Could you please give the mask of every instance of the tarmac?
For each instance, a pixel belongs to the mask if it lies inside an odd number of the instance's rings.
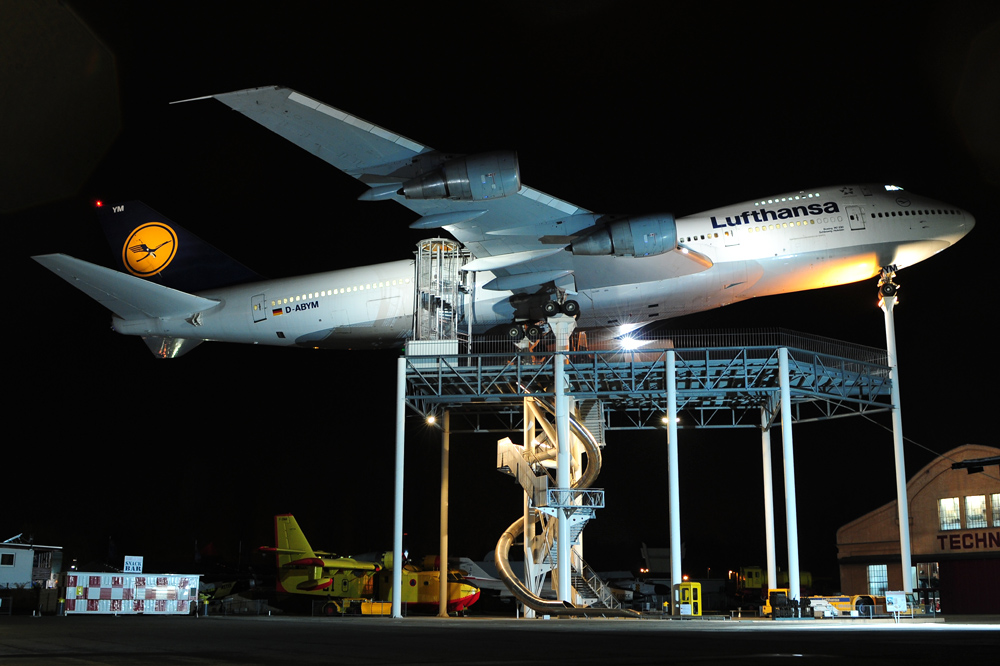
[[[404,618],[253,616],[79,616],[57,617],[0,616],[0,664],[14,666],[178,665],[367,664],[581,664],[771,664],[792,660],[797,664],[830,664],[849,659],[871,664],[994,663],[1000,646],[1000,616],[942,617],[939,621],[863,622],[832,620],[766,621],[682,621],[606,619]]]

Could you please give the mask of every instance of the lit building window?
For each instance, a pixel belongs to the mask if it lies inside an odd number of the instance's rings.
[[[887,579],[887,565],[883,564],[879,565],[868,565],[868,592],[872,595],[884,595],[888,588]]]
[[[969,529],[987,527],[985,495],[965,496],[966,521],[966,528]]]
[[[939,517],[941,530],[961,529],[960,519],[959,498],[955,497],[953,498],[943,498],[939,500]]]
[[[991,496],[992,520],[992,527],[1000,527],[1000,493],[993,493]]]

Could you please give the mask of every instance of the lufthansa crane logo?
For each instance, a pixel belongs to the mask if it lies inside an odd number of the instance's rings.
[[[171,262],[177,252],[177,236],[172,228],[160,222],[150,222],[137,227],[128,237],[123,247],[122,254],[123,263],[129,272],[140,277],[149,277],[157,274],[166,268]]]

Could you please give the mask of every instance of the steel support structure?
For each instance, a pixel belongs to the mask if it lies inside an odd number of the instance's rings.
[[[576,325],[575,318],[560,314],[548,319],[556,338],[553,379],[554,385],[557,437],[558,445],[556,482],[559,489],[569,491],[572,484],[571,473],[572,447],[569,422],[572,400],[566,393],[567,384],[565,374],[565,354],[569,349],[569,337]],[[557,570],[552,573],[557,576],[558,586],[558,600],[572,602],[571,593],[571,547],[569,514],[572,510],[560,509],[557,525],[558,535],[557,539],[558,565]]]
[[[800,599],[800,581],[797,527],[797,512],[795,482],[790,389],[788,367],[788,349],[783,347],[778,350],[781,411],[782,443],[786,514],[786,525],[788,549],[789,598]],[[777,580],[772,579],[768,584],[775,585]]]
[[[880,297],[879,304],[884,313],[888,359],[891,381],[892,422],[898,516],[903,590],[907,593],[912,593],[912,577],[910,573],[912,562],[909,531],[908,500],[906,488],[906,476],[904,455],[897,358],[893,310],[898,298],[896,294],[898,287],[892,281],[894,270],[883,271],[883,277],[879,292]]]
[[[909,558],[908,518],[906,512],[904,471],[890,303],[887,308],[887,330],[893,363],[887,365],[885,351],[780,331],[775,340],[795,344],[738,346],[727,336],[728,346],[654,349],[649,344],[640,351],[616,350],[568,350],[568,332],[547,351],[536,349],[493,354],[447,354],[403,357],[399,359],[396,456],[396,512],[394,541],[393,616],[400,617],[402,545],[403,445],[403,416],[407,407],[421,416],[448,408],[452,424],[457,415],[463,425],[448,432],[531,432],[525,399],[555,400],[558,441],[571,442],[568,422],[571,400],[594,399],[602,402],[605,430],[661,428],[663,415],[667,414],[672,583],[681,577],[680,549],[679,471],[677,467],[678,429],[752,427],[761,429],[768,551],[767,560],[769,582],[776,581],[770,430],[780,415],[789,549],[789,586],[792,599],[800,596],[792,423],[892,411],[897,452],[896,468],[904,565]],[[557,486],[570,487],[570,446],[558,447]],[[570,562],[568,538],[560,537],[558,562]],[[559,580],[559,598],[569,600],[571,592]],[[908,567],[904,566],[904,584],[909,591]]]
[[[680,522],[678,433],[677,408],[676,358],[674,350],[666,353],[667,395],[667,408],[666,412],[668,437],[667,442],[668,480],[670,537],[671,577],[672,587],[682,582]],[[680,609],[673,601],[673,592],[671,592],[671,614],[680,614]]]
[[[403,559],[402,552],[403,526],[404,456],[405,434],[405,419],[407,404],[407,362],[405,356],[397,360],[397,399],[394,488],[393,559],[391,617],[402,618],[401,601],[402,594],[401,587]]]
[[[761,440],[762,444],[762,465],[764,489],[765,540],[767,580],[773,583],[777,581],[773,489],[770,422],[766,411],[762,410]]]
[[[540,597],[541,582],[544,578],[535,559],[536,529],[535,510],[532,505],[532,496],[526,489],[524,494],[523,511],[524,528],[523,533],[523,545],[524,579],[530,591]],[[536,415],[529,405],[529,399],[525,398],[521,401],[524,414],[523,437],[523,445],[533,458],[536,452]],[[535,610],[524,605],[524,618],[535,618]]]
[[[449,600],[448,587],[448,524],[450,448],[450,411],[446,409],[443,414],[442,425],[441,464],[440,517],[439,552],[439,600],[438,617],[448,617],[447,604]]]

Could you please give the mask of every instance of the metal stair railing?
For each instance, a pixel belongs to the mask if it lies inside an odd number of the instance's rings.
[[[589,586],[580,575],[574,572],[571,578],[571,586],[576,592],[576,604],[588,607],[597,607],[598,600]]]
[[[596,603],[606,608],[613,609],[620,609],[621,605],[617,598],[614,597],[609,586],[605,584],[594,570],[574,551],[571,554],[571,562],[573,571],[593,594],[592,598],[596,598]]]
[[[593,508],[579,507],[575,507],[576,510],[567,519],[571,521],[569,538],[571,545],[578,543],[578,538],[589,521],[594,516],[595,512]],[[554,568],[558,568],[558,538],[553,536],[552,543],[550,549],[546,555],[548,563]],[[541,510],[548,514],[547,507],[543,507]],[[563,511],[565,514],[565,510],[556,509],[553,511]]]
[[[603,489],[583,488],[547,488],[544,506],[562,508],[589,508],[596,509],[605,507],[605,493]]]

